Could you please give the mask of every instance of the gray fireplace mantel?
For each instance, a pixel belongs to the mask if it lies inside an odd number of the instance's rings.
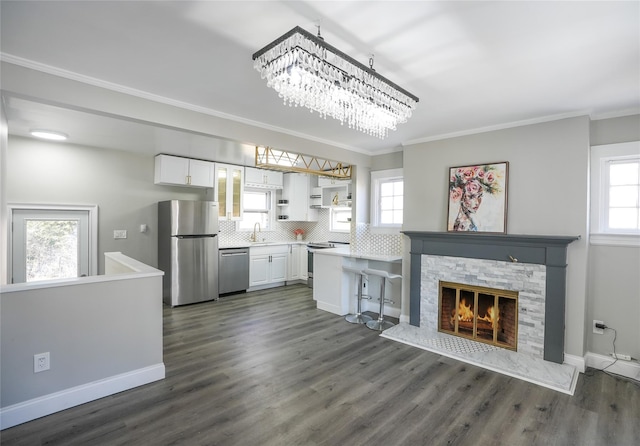
[[[580,236],[556,236],[500,234],[465,232],[433,232],[403,231],[411,240],[410,255],[411,259],[410,302],[410,325],[420,326],[421,255],[433,255],[538,264],[546,265],[546,277],[544,359],[552,362],[563,363],[567,252],[567,246],[574,241],[580,239]]]

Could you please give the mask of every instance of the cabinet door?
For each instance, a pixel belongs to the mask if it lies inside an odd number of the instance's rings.
[[[240,220],[242,217],[242,196],[244,188],[244,168],[241,166],[230,166],[230,176],[229,181],[231,182],[230,197],[229,202],[232,208],[229,210],[232,220]]]
[[[290,252],[288,261],[289,269],[288,280],[300,280],[300,265],[301,245],[290,245]]]
[[[269,260],[269,256],[250,256],[250,286],[255,286],[262,285],[266,284],[270,282],[269,273],[270,265]]]
[[[239,166],[220,164],[216,164],[215,174],[216,178],[216,195],[219,206],[219,218],[229,220],[240,220],[242,217],[242,195],[244,188],[244,170],[243,166]]]
[[[180,185],[188,185],[189,167],[189,160],[190,159],[166,155],[158,155],[155,159],[155,174],[154,183],[157,184]]]
[[[275,254],[271,255],[271,282],[276,282],[285,281],[287,277],[287,253],[283,254]]]
[[[245,182],[252,185],[263,185],[265,182],[265,173],[264,175],[265,170],[256,168],[246,167],[245,170]]]
[[[283,189],[283,173],[281,172],[273,171],[269,170],[265,170],[265,175],[267,184],[271,187],[278,189]]]
[[[284,182],[283,197],[288,199],[287,215],[289,216],[289,220],[296,221],[317,221],[318,217],[317,210],[310,208],[310,195],[311,191],[309,175],[297,173],[288,173],[284,175]]]
[[[300,246],[300,260],[299,258],[300,278],[302,280],[308,280],[308,252],[305,246]]]
[[[189,167],[190,185],[192,186],[212,188],[214,185],[215,163],[206,161],[191,159],[189,162]]]

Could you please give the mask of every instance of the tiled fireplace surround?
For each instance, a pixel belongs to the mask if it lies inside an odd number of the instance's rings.
[[[525,305],[520,299],[519,315],[521,324],[533,313],[539,313],[542,309],[529,312],[532,305],[544,302],[543,320],[539,315],[534,315],[537,321],[531,321],[530,328],[524,338],[532,337],[531,341],[524,339],[528,351],[538,351],[541,346],[544,360],[563,363],[566,277],[566,253],[568,244],[578,237],[508,235],[472,233],[404,232],[411,240],[410,325],[420,326],[423,318],[422,305],[426,305],[424,323],[429,323],[430,313],[437,314],[437,286],[435,293],[435,309],[431,308],[432,295],[421,298],[422,280],[422,255],[426,256],[427,262],[431,262],[429,256],[476,259],[464,264],[458,274],[462,279],[441,278],[445,280],[463,282],[465,278],[486,283],[471,283],[499,288],[500,281],[510,289],[523,292],[530,297]],[[545,284],[538,284],[545,269]],[[506,277],[502,281],[499,277],[501,269]],[[537,345],[541,334],[543,339],[543,346]],[[544,333],[534,333],[535,329],[541,330],[542,323]],[[437,329],[437,320],[435,315],[433,319]],[[508,283],[508,278],[515,282]],[[508,262],[516,264],[512,266]]]
[[[411,242],[411,266],[409,326],[405,324],[385,331],[387,337],[425,348],[434,341],[449,341],[453,336],[437,333],[438,323],[438,289],[440,280],[486,287],[519,291],[518,314],[519,323],[517,352],[518,360],[508,356],[514,353],[493,346],[488,351],[480,346],[476,352],[468,355],[480,360],[474,362],[481,366],[484,361],[493,362],[488,368],[545,385],[572,394],[570,373],[563,369],[565,304],[567,246],[579,237],[472,233],[415,232],[405,231]],[[502,363],[523,362],[518,368],[529,370],[540,369],[541,378],[521,376],[519,371],[500,370]],[[476,342],[464,340],[453,343],[481,344]],[[553,377],[556,369],[559,374],[558,378]]]
[[[436,331],[438,330],[439,304],[439,281],[445,281],[474,286],[518,292],[518,322],[517,351],[543,359],[544,344],[546,267],[542,265],[529,264],[491,260],[443,256],[422,255],[421,282],[420,326]]]

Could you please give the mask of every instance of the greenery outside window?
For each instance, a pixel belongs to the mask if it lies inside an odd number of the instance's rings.
[[[371,173],[371,224],[372,228],[398,230],[401,228],[403,221],[403,202],[404,190],[403,169],[390,169],[392,170],[375,171]]]
[[[243,195],[243,205],[244,209],[243,218],[238,223],[237,230],[244,231],[253,231],[255,223],[259,223],[262,231],[273,229],[273,222],[274,218],[272,210],[274,207],[274,194],[271,190],[259,189],[245,188]]]

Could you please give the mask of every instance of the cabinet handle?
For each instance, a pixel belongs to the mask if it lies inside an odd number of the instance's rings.
[[[187,175],[186,180],[186,184],[189,185],[191,184],[191,176],[189,175]]]

